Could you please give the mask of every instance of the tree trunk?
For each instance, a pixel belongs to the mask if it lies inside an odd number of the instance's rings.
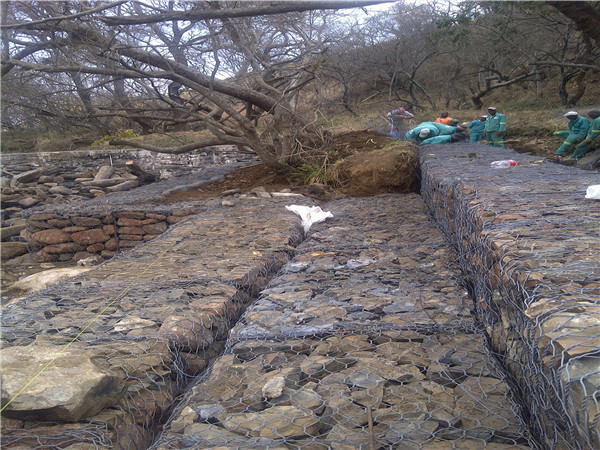
[[[550,1],[546,2],[568,18],[573,21],[585,36],[593,40],[600,46],[600,10],[593,2],[585,1]]]

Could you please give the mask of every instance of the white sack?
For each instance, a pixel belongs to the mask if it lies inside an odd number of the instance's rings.
[[[587,189],[585,197],[587,199],[600,199],[600,185],[592,185],[587,188]]]
[[[334,218],[330,211],[324,212],[321,208],[317,206],[313,207],[304,206],[300,205],[290,205],[285,208],[295,213],[302,219],[302,225],[305,233],[307,233],[310,228],[313,224],[325,221],[328,218]]]

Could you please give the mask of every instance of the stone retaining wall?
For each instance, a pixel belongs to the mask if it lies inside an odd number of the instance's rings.
[[[283,264],[302,237],[300,219],[285,209],[282,201],[246,197],[230,201],[235,207],[221,205],[220,201],[206,202],[202,213],[172,226],[160,237],[121,254],[93,270],[5,307],[2,312],[2,448],[65,448],[73,444],[78,448],[148,448],[177,395],[223,348],[227,333],[240,314]]]
[[[433,211],[438,222],[459,253],[461,266],[476,302],[477,317],[485,328],[487,340],[513,379],[512,386],[522,394],[521,401],[529,427],[544,448],[568,448],[581,449],[600,448],[598,392],[600,388],[600,219],[600,201],[585,199],[586,187],[598,183],[598,173],[580,170],[503,149],[466,144],[462,145],[430,146],[420,149],[422,172],[422,196]],[[491,169],[490,161],[513,158],[521,163],[508,169]]]
[[[194,205],[169,211],[163,207],[160,212],[137,210],[130,210],[109,212],[85,211],[62,214],[52,213],[32,214],[27,219],[27,239],[34,254],[34,260],[38,262],[77,261],[99,254],[105,259],[110,259],[121,251],[135,247],[140,244],[156,238],[167,230],[173,224],[198,214],[203,208]]]
[[[235,198],[231,202],[209,201],[157,238],[122,253],[93,270],[8,306],[2,311],[2,445],[6,448],[147,448],[166,419],[172,416],[155,448],[189,447],[296,448],[365,448],[369,445],[397,448],[523,448],[576,449],[599,448],[600,328],[598,310],[600,303],[600,203],[582,198],[588,185],[597,184],[597,175],[484,145],[456,144],[421,148],[422,196],[456,253],[451,252],[416,196],[395,195],[337,200],[323,207],[334,211],[334,219],[315,226],[304,243],[299,219],[283,207],[291,203],[312,204],[310,200]],[[124,207],[132,196],[101,214],[72,205],[40,221],[45,229],[74,241],[74,233],[107,234],[106,226],[114,226],[115,235],[140,236],[127,228],[143,228],[142,221],[179,216],[154,208],[143,210]],[[522,163],[513,169],[491,170],[490,161],[505,158],[518,159]],[[192,380],[197,381],[171,416],[174,401]],[[241,313],[262,294],[231,331]],[[204,370],[225,349],[208,372]]]
[[[502,449],[529,448],[528,438],[502,376],[485,349],[485,343],[471,315],[471,301],[460,284],[454,252],[446,245],[442,234],[428,218],[426,208],[416,194],[344,199],[330,202],[325,207],[335,217],[312,227],[307,240],[297,247],[294,258],[287,263],[231,331],[227,353],[217,360],[205,378],[190,388],[152,449],[188,448],[293,449],[420,449],[437,448],[476,449],[487,448]]]

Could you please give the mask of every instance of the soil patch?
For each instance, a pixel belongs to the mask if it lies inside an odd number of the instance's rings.
[[[238,169],[226,175],[224,180],[217,181],[201,189],[194,189],[187,191],[174,192],[162,197],[159,201],[170,203],[196,201],[218,197],[224,192],[237,189],[241,192],[247,192],[259,187],[264,187],[271,191],[279,191],[293,188],[298,189],[301,185],[300,181],[295,181],[274,172],[264,164],[260,163]]]

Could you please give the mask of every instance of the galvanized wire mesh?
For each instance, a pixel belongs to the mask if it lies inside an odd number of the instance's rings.
[[[598,241],[590,237],[599,216],[595,206],[573,207],[582,189],[565,190],[564,182],[584,184],[592,178],[573,169],[523,160],[517,171],[499,172],[489,168],[488,147],[458,144],[422,148],[423,197],[458,252],[453,252],[416,194],[338,199],[323,207],[335,215],[303,235],[299,218],[284,208],[290,199],[236,199],[235,209],[216,201],[206,203],[196,216],[174,225],[163,235],[102,265],[93,271],[4,308],[2,312],[3,376],[21,366],[24,380],[34,378],[39,368],[64,348],[59,359],[35,383],[46,397],[55,389],[62,394],[89,372],[102,381],[78,410],[55,406],[28,410],[18,401],[2,413],[2,444],[7,448],[250,448],[596,448],[598,361],[597,357]],[[16,388],[3,383],[2,402],[4,406]],[[514,153],[494,149],[494,159]],[[291,202],[311,205],[311,200],[295,198]]]
[[[335,218],[314,226],[314,230],[231,331],[225,353],[183,397],[159,440],[151,448],[463,448],[529,448],[529,440],[519,418],[519,411],[485,346],[485,342],[470,313],[472,305],[459,281],[458,267],[442,236],[430,221],[417,195],[387,196],[340,200],[327,204]]]
[[[598,311],[600,305],[599,204],[584,200],[586,187],[597,182],[597,174],[555,164],[507,150],[463,144],[457,150],[448,147],[423,149],[420,156],[423,172],[422,195],[433,210],[436,218],[457,249],[462,270],[469,278],[470,290],[475,298],[476,314],[492,347],[512,378],[512,384],[521,394],[525,420],[543,448],[596,448],[600,446],[598,391],[600,384]],[[490,161],[509,158],[521,161],[517,167],[501,170],[490,168]]]
[[[3,383],[2,396],[2,446],[8,448],[62,448],[72,444],[111,448],[147,448],[181,390],[223,349],[227,332],[246,305],[287,260],[288,254],[303,236],[299,221],[275,200],[262,204],[260,200],[245,199],[236,209],[214,205],[205,209],[202,215],[177,224],[161,237],[123,254],[89,272],[5,307],[2,312]],[[18,391],[29,382],[26,390]]]

